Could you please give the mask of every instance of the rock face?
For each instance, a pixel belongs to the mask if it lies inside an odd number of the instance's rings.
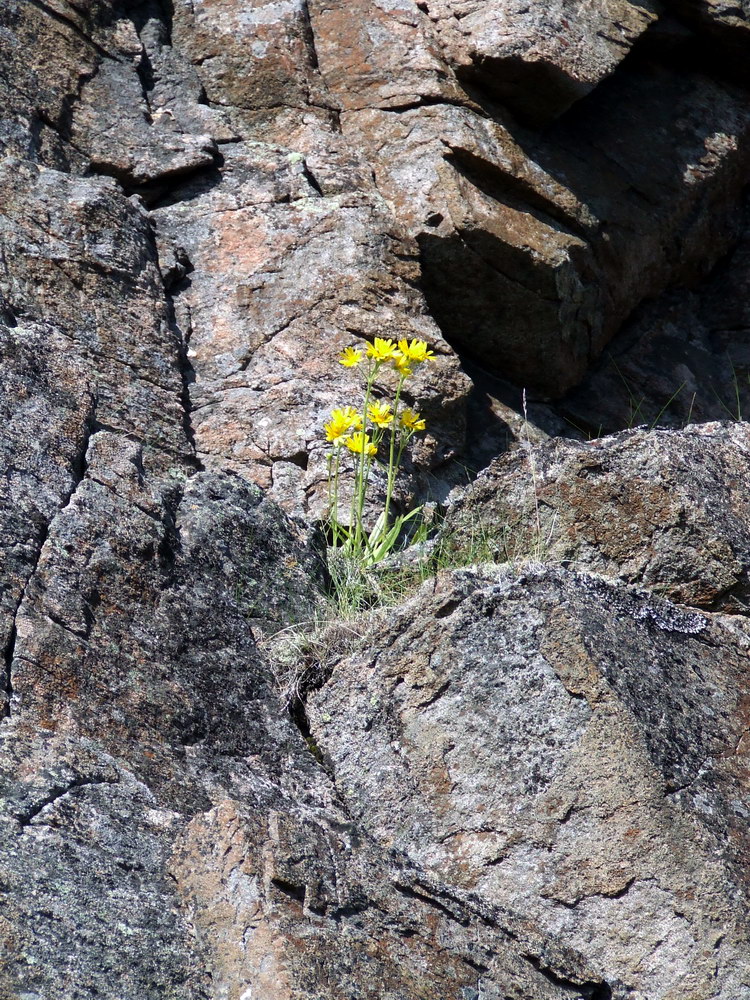
[[[0,998],[14,1000],[748,1000],[748,497],[748,230],[742,197],[750,176],[748,10],[707,0],[523,4],[502,0],[281,0],[0,0],[0,899]],[[444,571],[395,609],[362,613],[314,664],[300,652],[292,706],[280,694],[270,640],[327,623],[332,610],[319,521],[326,510],[327,410],[351,401],[358,375],[336,363],[340,351],[380,336],[427,340],[437,359],[420,370],[407,399],[429,422],[398,488],[401,502],[441,499],[485,464],[476,482],[451,494],[444,530],[452,560],[493,557],[486,566]]]
[[[750,989],[744,865],[748,850],[745,816],[748,805],[745,764],[734,753],[746,738],[747,629],[685,611],[658,599],[640,597],[591,576],[547,568],[526,574],[466,572],[437,578],[400,611],[387,629],[333,667],[333,679],[309,704],[313,735],[331,764],[350,813],[378,840],[494,903],[522,911],[528,919],[581,950],[617,997],[743,996]]]
[[[308,704],[313,735],[332,767],[350,813],[379,841],[491,902],[523,912],[527,919],[580,950],[616,997],[744,996],[749,988],[746,864],[748,795],[746,763],[747,709],[748,631],[730,619],[711,619],[614,586],[596,577],[557,569],[539,569],[523,575],[505,571],[450,573],[425,586],[377,637],[371,634],[361,649],[331,665],[333,679]]]
[[[708,424],[681,431],[633,431],[584,444],[555,439],[548,445],[501,456],[484,471],[469,489],[458,491],[446,517],[444,532],[449,548],[467,549],[481,541],[499,559],[533,559],[558,562],[645,587],[684,605],[748,613],[750,549],[747,527],[750,522],[746,482],[750,451],[750,437],[747,423]]]

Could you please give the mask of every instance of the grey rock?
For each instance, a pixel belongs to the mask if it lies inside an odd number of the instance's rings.
[[[490,1000],[746,1000],[747,984],[747,631],[744,612],[747,587],[745,426],[628,436],[594,444],[549,443],[522,418],[464,376],[454,347],[538,394],[558,397],[583,377],[635,307],[636,344],[653,344],[671,303],[679,302],[680,332],[722,394],[743,365],[745,250],[701,282],[741,234],[740,197],[747,180],[746,29],[739,8],[675,1],[668,8],[611,1],[595,5],[423,2],[0,0],[0,647],[0,996],[15,1000]],[[458,531],[517,518],[518,559],[541,554],[603,575],[552,567],[515,575],[508,567],[444,575],[318,666],[319,690],[286,706],[265,639],[330,614],[325,575],[309,538],[327,502],[322,428],[328,408],[350,401],[355,376],[335,363],[339,348],[378,336],[426,338],[439,358],[415,380],[413,399],[429,424],[398,491],[403,502],[444,494],[465,454],[487,461],[507,434],[539,445],[494,465],[453,507]],[[543,405],[530,394],[529,416],[557,434],[563,418],[604,411],[616,426],[621,400]],[[531,456],[539,476],[547,553],[534,540],[536,509],[527,476]],[[615,397],[606,378],[591,393]]]
[[[676,611],[673,605],[586,574],[542,567],[521,574],[495,569],[449,572],[426,585],[351,654],[331,662],[331,680],[308,701],[309,723],[351,814],[381,844],[398,848],[419,864],[490,902],[510,908],[584,954],[615,997],[740,997],[750,989],[746,887],[742,873],[746,847],[745,696],[748,634],[745,621]]]
[[[586,443],[555,439],[537,447],[527,447],[496,459],[469,488],[454,492],[444,527],[446,549],[459,551],[480,548],[503,560],[540,560],[559,562],[649,588],[679,603],[743,613],[748,612],[750,549],[747,527],[750,519],[745,487],[750,451],[750,435],[746,422],[698,425],[681,430],[636,430]]]
[[[662,13],[660,3],[635,3],[607,0],[602,3],[573,3],[563,0],[541,5],[529,5],[511,0],[491,0],[490,4],[469,0],[428,0],[425,7],[462,79],[490,94],[522,118],[540,123],[560,114],[609,76],[629,53],[633,45]]]
[[[10,678],[10,713],[2,722],[3,929],[0,985],[7,995],[206,998],[242,996],[333,997],[345,993],[366,997],[453,997],[482,981],[488,996],[498,996],[509,980],[517,996],[556,1000],[598,982],[582,960],[525,929],[501,910],[483,907],[370,841],[341,809],[337,792],[283,711],[269,667],[255,646],[240,589],[249,579],[259,593],[266,560],[265,586],[279,586],[273,547],[281,560],[278,514],[266,521],[271,537],[263,538],[257,493],[235,476],[198,473],[179,490],[143,474],[133,459],[136,446],[109,432],[97,432],[89,444],[86,476],[54,520],[17,614]],[[552,984],[546,971],[569,978],[570,988]],[[289,541],[285,558],[301,557]],[[233,543],[244,532],[247,548]]]

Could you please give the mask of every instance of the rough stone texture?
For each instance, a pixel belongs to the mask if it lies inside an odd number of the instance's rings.
[[[328,407],[349,401],[354,375],[334,363],[339,348],[380,335],[428,339],[439,358],[414,384],[414,402],[430,420],[400,495],[442,497],[465,462],[488,462],[509,437],[534,442],[577,423],[581,434],[654,417],[683,381],[669,418],[715,419],[721,406],[745,406],[748,254],[739,203],[748,178],[747,11],[707,2],[554,4],[308,0],[0,0],[0,648],[0,996],[15,1000],[458,1000],[747,1000],[747,618],[694,613],[625,586],[629,580],[708,609],[747,610],[747,435],[744,425],[636,435],[586,445],[546,444],[534,453],[549,557],[606,573],[613,582],[564,570],[448,575],[379,622],[353,655],[325,664],[326,685],[287,712],[259,637],[329,615],[320,557],[306,542],[325,501],[323,427]],[[526,454],[496,464],[460,502],[473,522],[517,520],[518,555],[536,553]],[[571,396],[609,340],[628,393],[614,392],[609,359]],[[512,380],[498,401],[488,370]],[[520,388],[529,388],[528,421],[518,415]],[[455,347],[474,359],[464,376]],[[566,396],[555,409],[532,396]]]
[[[747,703],[748,631],[744,619],[703,616],[583,574],[542,567],[520,576],[506,570],[445,574],[424,588],[354,653],[331,664],[332,680],[307,702],[311,729],[351,813],[381,844],[395,848],[484,900],[510,907],[586,955],[616,998],[745,997],[750,990],[747,909]]]
[[[439,360],[415,380],[414,403],[430,422],[430,433],[416,457],[426,469],[440,464],[463,446],[463,413],[467,384],[413,286],[419,274],[415,246],[400,232],[380,200],[373,193],[322,194],[301,154],[266,144],[242,143],[229,148],[216,186],[195,185],[175,205],[154,211],[165,261],[170,247],[191,270],[188,280],[173,287],[176,320],[187,342],[195,379],[191,392],[194,431],[199,458],[209,467],[236,467],[295,512],[320,511],[325,502],[327,454],[323,425],[332,407],[358,400],[362,392],[357,371],[346,374],[336,361],[342,349],[367,337],[423,338],[437,349]]]
[[[206,465],[238,468],[296,513],[320,512],[325,503],[326,450],[322,424],[331,407],[348,402],[358,383],[335,363],[342,347],[375,335],[427,339],[441,355],[434,377],[417,384],[415,401],[431,422],[431,434],[416,457],[418,469],[434,469],[463,447],[466,383],[415,287],[419,279],[417,248],[394,219],[373,184],[367,162],[343,140],[318,68],[307,3],[256,4],[243,8],[228,4],[194,9],[190,3],[175,5],[174,39],[195,64],[210,102],[228,107],[231,120],[246,140],[227,147],[220,170],[169,197],[155,212],[165,270],[175,258],[189,277],[173,289],[177,321],[189,348],[196,379],[191,392],[197,450]]]
[[[556,396],[577,382],[637,303],[671,283],[693,280],[719,259],[737,230],[737,199],[747,180],[750,127],[745,94],[696,74],[675,74],[650,62],[623,71],[538,138],[502,121],[479,116],[470,108],[418,107],[398,114],[377,109],[344,115],[344,132],[372,152],[379,186],[399,216],[407,220],[421,247],[426,300],[446,336],[476,360],[527,387]]]
[[[640,36],[656,19],[661,10],[659,2],[632,3],[615,0],[578,3],[567,0],[531,5],[513,0],[428,0],[422,5],[433,20],[450,60],[462,79],[488,93],[521,118],[538,122],[559,114],[612,73]]]
[[[209,998],[436,997],[476,996],[478,979],[487,995],[499,998],[510,982],[517,998],[562,1000],[573,992],[592,997],[600,982],[583,960],[498,907],[482,905],[369,841],[341,808],[336,790],[281,708],[268,665],[254,644],[243,588],[282,587],[284,568],[305,558],[299,547],[279,535],[279,513],[259,516],[257,491],[232,474],[198,473],[180,485],[145,474],[138,443],[103,429],[89,439],[84,477],[52,522],[16,614],[13,641],[7,652],[9,706],[2,724],[2,913],[0,992],[13,997]],[[310,587],[287,605],[286,620],[316,598]]]
[[[640,307],[610,345],[603,359],[589,374],[580,387],[561,400],[557,408],[570,430],[596,436],[641,424],[680,427],[688,423],[743,418],[750,412],[750,243],[747,225],[738,246],[702,281],[690,288],[673,289]]]
[[[470,487],[453,495],[444,528],[449,545],[460,550],[480,538],[502,558],[520,559],[535,558],[558,562],[650,588],[676,602],[714,609],[748,612],[750,592],[750,514],[746,486],[750,449],[750,426],[746,423],[696,425],[681,431],[633,431],[583,444],[556,439],[544,445],[521,449],[497,458]]]

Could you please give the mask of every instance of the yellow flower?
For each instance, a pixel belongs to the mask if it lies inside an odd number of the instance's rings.
[[[426,423],[424,419],[416,412],[406,407],[400,415],[400,423],[403,428],[410,432],[420,431],[425,429]]]
[[[382,362],[393,358],[398,355],[398,350],[392,339],[385,339],[376,337],[373,343],[368,345],[367,350],[367,356],[379,362]]]
[[[352,452],[360,454],[366,454],[372,456],[376,454],[377,448],[370,440],[370,436],[362,431],[358,431],[346,439],[345,444]]]
[[[340,445],[352,429],[359,430],[362,426],[362,419],[358,412],[351,406],[334,409],[331,414],[331,420],[325,425],[326,439],[336,445]]]
[[[362,351],[351,347],[347,347],[343,351],[338,362],[345,367],[354,367],[359,364],[363,356]]]
[[[393,364],[395,369],[398,374],[405,378],[410,377],[413,373],[408,360],[399,350],[393,360]]]
[[[377,401],[369,405],[368,410],[368,415],[373,424],[379,427],[384,428],[392,423],[394,416],[389,404]]]
[[[412,339],[410,344],[405,338],[398,341],[398,348],[406,360],[417,364],[434,359],[435,356],[433,352],[429,350],[426,342],[421,340]]]

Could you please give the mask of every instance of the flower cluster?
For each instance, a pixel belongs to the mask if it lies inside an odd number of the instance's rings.
[[[390,339],[376,337],[364,350],[348,347],[344,349],[339,359],[340,364],[348,368],[354,368],[363,363],[368,366],[366,381],[370,390],[375,376],[384,365],[389,364],[398,377],[399,383],[396,390],[396,400],[400,399],[402,385],[413,373],[415,367],[436,357],[425,341],[400,339],[397,343]],[[363,416],[350,406],[334,409],[331,414],[331,419],[325,426],[327,440],[337,446],[344,444],[355,453],[375,455],[382,434],[376,433],[394,425],[396,414],[390,404],[379,401],[370,403],[368,394],[368,404]],[[405,408],[398,416],[396,426],[410,434],[425,429],[425,421],[411,409]],[[371,436],[367,429],[367,424],[375,430],[375,435]]]
[[[366,562],[374,562],[383,557],[394,543],[405,521],[417,514],[417,510],[399,518],[392,527],[389,523],[390,508],[396,477],[406,446],[415,433],[425,430],[426,422],[415,410],[401,405],[402,389],[417,366],[433,360],[435,356],[425,341],[400,339],[396,343],[391,339],[377,337],[363,349],[346,347],[340,356],[339,363],[348,368],[362,367],[364,378],[363,404],[359,409],[348,405],[334,409],[325,425],[326,440],[334,447],[329,456],[329,489],[334,545],[346,544]],[[372,533],[368,536],[362,525],[364,505],[372,464],[383,443],[387,449],[387,483],[385,505],[379,519],[380,545],[375,544]],[[355,455],[355,481],[349,527],[343,527],[338,520],[338,494],[341,453],[343,447]],[[396,378],[391,399],[375,398],[375,378],[390,371]]]

